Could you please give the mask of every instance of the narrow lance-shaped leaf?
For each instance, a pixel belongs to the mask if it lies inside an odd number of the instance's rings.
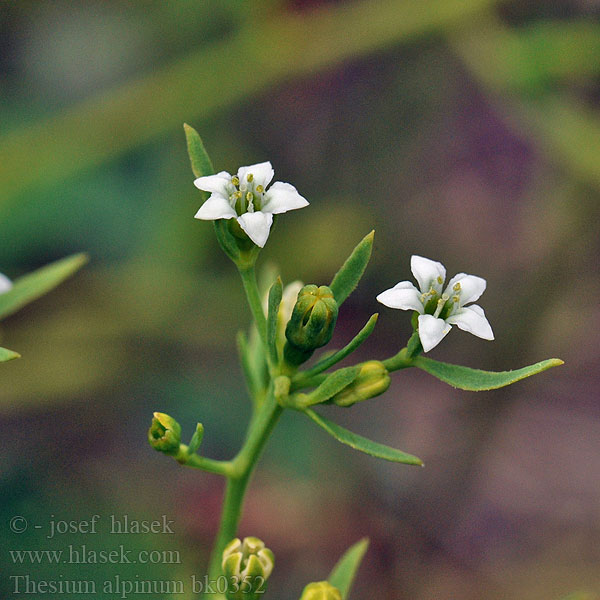
[[[360,372],[360,367],[355,366],[339,369],[330,375],[313,391],[307,395],[304,406],[308,406],[321,403],[327,401],[353,382]]]
[[[370,335],[373,331],[378,319],[378,313],[374,313],[369,319],[363,328],[359,332],[345,347],[321,360],[311,368],[298,377],[298,381],[312,377],[328,369],[342,360],[356,350]]]
[[[283,288],[281,279],[279,276],[269,290],[268,301],[267,324],[267,345],[271,360],[273,364],[277,364],[278,360],[277,345],[277,324],[279,309],[282,298],[282,292]]]
[[[333,292],[336,301],[339,307],[357,286],[365,270],[371,255],[374,235],[374,231],[371,231],[355,248],[349,257],[335,275],[329,287]]]
[[[15,280],[13,287],[8,291],[0,295],[0,318],[10,315],[29,303],[48,292],[74,273],[88,261],[86,254],[76,254],[54,262]]]
[[[20,358],[20,354],[11,350],[1,347],[0,348],[0,362],[5,362],[18,358]]]
[[[196,130],[187,124],[183,124],[186,137],[187,147],[193,173],[197,177],[207,176],[214,174],[214,168],[200,136]]]
[[[316,423],[336,439],[340,442],[374,457],[386,460],[405,464],[422,466],[423,462],[417,457],[365,438],[346,429],[307,408],[304,412]]]
[[[497,372],[485,371],[446,363],[419,356],[413,360],[413,365],[423,370],[454,387],[470,391],[481,391],[495,389],[503,387],[556,366],[562,365],[563,361],[555,358],[542,361],[516,370]]]
[[[347,599],[353,582],[361,562],[368,547],[369,543],[369,538],[364,538],[348,549],[335,565],[328,578],[328,582],[339,590],[343,600]]]
[[[187,450],[188,455],[195,454],[201,446],[204,434],[204,428],[201,423],[197,423],[196,429],[192,437]]]
[[[262,377],[253,358],[251,349],[244,331],[239,331],[236,339],[239,357],[246,383],[252,400],[255,401],[262,387]]]

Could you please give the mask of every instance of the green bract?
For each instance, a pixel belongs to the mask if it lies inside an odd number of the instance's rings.
[[[338,561],[331,572],[328,578],[328,582],[340,591],[342,600],[346,600],[354,580],[359,567],[368,547],[369,543],[368,538],[364,538],[351,546]]]

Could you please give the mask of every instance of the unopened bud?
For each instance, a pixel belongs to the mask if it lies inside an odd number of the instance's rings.
[[[274,556],[271,550],[267,548],[261,540],[255,537],[247,537],[242,541],[238,538],[233,539],[225,548],[223,552],[222,568],[227,581],[228,589],[226,595],[228,600],[256,600],[261,597],[265,590],[265,584],[273,569],[274,563]]]
[[[391,382],[389,374],[382,362],[373,360],[362,364],[358,375],[354,381],[340,392],[333,397],[332,402],[339,406],[347,407],[359,402],[379,395],[385,392],[388,388]]]
[[[326,581],[321,581],[319,582],[309,583],[304,589],[300,600],[343,600],[339,590]]]
[[[293,347],[286,350],[286,359],[289,358],[293,364],[299,364],[308,358],[314,350],[327,344],[332,337],[338,313],[338,307],[331,289],[326,286],[318,286],[310,284],[303,287],[300,291],[290,319],[287,324],[285,334],[289,346]]]
[[[148,439],[151,446],[158,451],[171,455],[175,455],[179,452],[181,437],[181,427],[173,418],[168,415],[163,413],[155,412],[148,434]]]

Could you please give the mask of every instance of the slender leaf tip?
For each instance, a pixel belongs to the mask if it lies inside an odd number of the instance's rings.
[[[354,544],[342,555],[332,570],[328,578],[329,583],[340,590],[341,597],[345,600],[348,596],[357,572],[369,545],[369,539],[365,537]]]
[[[560,359],[554,358],[541,361],[532,365],[513,370],[497,372],[493,372],[440,362],[418,355],[411,364],[421,369],[453,387],[469,391],[483,391],[501,388],[565,363]]]

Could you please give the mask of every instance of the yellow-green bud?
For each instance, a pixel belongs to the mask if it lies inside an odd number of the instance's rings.
[[[308,359],[314,350],[328,343],[332,336],[338,314],[338,307],[331,289],[326,286],[318,286],[311,284],[303,287],[300,291],[290,319],[287,324],[285,334],[288,342],[286,352],[286,359],[290,359],[293,365]]]
[[[321,581],[319,582],[309,583],[304,589],[300,600],[343,600],[339,590],[326,581]]]
[[[155,412],[148,434],[148,439],[151,446],[158,451],[171,455],[175,455],[179,452],[181,437],[181,427],[173,418],[168,415],[163,413]]]
[[[271,550],[265,547],[265,543],[255,537],[247,537],[242,541],[238,538],[233,539],[225,548],[223,552],[222,566],[223,572],[227,580],[228,589],[226,594],[227,600],[256,600],[261,597],[265,590],[265,584],[273,569],[274,563],[274,556]]]
[[[359,374],[353,382],[333,397],[332,402],[339,406],[347,407],[359,402],[379,395],[385,392],[390,385],[390,377],[388,372],[382,362],[374,360],[362,363]]]

